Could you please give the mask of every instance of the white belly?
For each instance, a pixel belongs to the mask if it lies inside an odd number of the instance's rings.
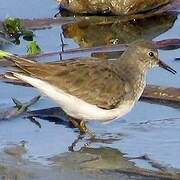
[[[15,73],[14,72],[14,76],[30,84],[38,89],[46,95],[57,103],[69,116],[86,121],[92,120],[101,121],[106,121],[111,120],[115,118],[121,117],[126,114],[131,110],[134,105],[134,101],[128,101],[123,104],[122,104],[117,108],[110,110],[101,109],[95,105],[90,104],[76,97],[66,93],[62,90],[55,87],[46,82],[36,78],[26,76],[21,74]]]

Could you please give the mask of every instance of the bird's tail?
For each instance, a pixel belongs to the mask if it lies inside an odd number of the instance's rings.
[[[5,51],[0,50],[0,62],[3,59],[5,59],[14,63],[12,64],[16,67],[17,71],[6,72],[4,75],[5,78],[10,79],[17,79],[15,75],[15,73],[20,73],[24,72],[22,73],[27,72],[24,69],[24,67],[30,66],[35,63],[35,61],[24,58],[21,57],[10,53]]]
[[[0,50],[0,58],[3,58],[13,55],[5,51]]]

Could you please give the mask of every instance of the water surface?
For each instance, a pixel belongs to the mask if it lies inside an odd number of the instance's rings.
[[[171,166],[175,168],[180,168],[180,159],[178,155],[180,151],[180,113],[179,109],[171,107],[143,102],[138,102],[134,109],[130,113],[124,117],[107,125],[102,125],[98,123],[88,123],[89,128],[93,130],[101,140],[103,139],[107,140],[106,143],[99,141],[90,144],[89,147],[95,150],[95,148],[110,148],[110,154],[113,149],[124,154],[129,157],[140,156],[146,154],[160,163]],[[26,159],[40,163],[47,164],[51,162],[46,158],[50,158],[68,152],[68,148],[78,136],[79,132],[60,124],[56,124],[47,120],[37,119],[43,128],[39,128],[27,119],[19,118],[8,121],[4,121],[0,122],[0,151],[11,144],[17,144],[22,141],[26,141],[26,146],[27,152],[24,156]],[[0,20],[8,16],[24,18],[41,18],[52,17],[57,11],[57,5],[55,1],[49,0],[39,1],[7,0],[1,2]],[[36,36],[36,40],[44,52],[59,51],[61,48],[60,33],[63,33],[66,45],[65,49],[72,49],[82,46],[73,35],[69,36],[62,27],[57,25],[49,29],[38,30],[34,31]],[[22,87],[8,84],[0,83],[0,105],[12,106],[11,97],[15,97],[22,101],[26,101],[39,94],[39,92],[32,88]],[[148,74],[147,79],[148,83],[157,85],[179,87],[180,81],[179,73],[173,75],[161,69],[155,69]],[[166,28],[159,32],[155,27],[155,33],[146,35],[149,39],[157,40],[161,40],[169,38],[180,38],[180,21],[178,15],[171,23],[163,21],[163,26],[167,24]],[[175,57],[180,57],[180,52],[178,48],[177,50],[160,51],[160,58],[162,59],[178,71],[180,70],[180,62],[174,60]],[[26,54],[27,42],[22,39],[20,45],[13,45],[2,47],[6,50],[18,54]],[[52,101],[43,96],[38,103],[34,105],[32,109],[39,109],[56,106]],[[151,165],[144,161],[136,160],[136,166],[152,169]],[[80,140],[75,149],[78,150],[82,148],[86,142],[86,137],[84,140]],[[46,61],[58,60],[59,56],[54,59],[46,59]],[[79,54],[79,56],[87,56],[90,54]],[[7,69],[0,68],[1,73]],[[174,119],[175,120],[162,120],[165,119]],[[97,35],[95,30],[93,35]],[[70,58],[67,54],[65,58]],[[132,34],[126,34],[128,37]],[[151,123],[142,123],[147,121]],[[89,46],[93,44],[89,42]]]

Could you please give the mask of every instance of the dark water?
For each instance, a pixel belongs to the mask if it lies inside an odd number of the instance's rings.
[[[102,125],[98,123],[89,123],[88,125],[97,135],[101,139],[107,139],[107,144],[100,141],[89,144],[91,148],[108,147],[123,153],[127,156],[138,156],[147,154],[153,159],[165,165],[171,166],[175,168],[180,168],[180,160],[179,156],[180,148],[180,111],[176,108],[142,102],[139,102],[131,112],[123,118],[106,125]],[[18,118],[7,121],[0,122],[0,150],[2,151],[8,144],[17,144],[21,141],[26,141],[27,152],[24,156],[28,159],[46,164],[49,163],[47,159],[56,155],[67,152],[69,147],[78,136],[78,132],[70,128],[44,120],[37,119],[43,127],[41,129],[27,119]],[[2,20],[8,16],[24,18],[39,18],[52,17],[57,11],[57,4],[52,0],[36,1],[14,0],[0,0],[0,19]],[[83,45],[78,44],[78,38],[74,38],[66,32],[63,32],[64,27],[59,26],[55,26],[49,29],[38,30],[34,31],[36,36],[36,40],[44,52],[49,52],[61,50],[60,33],[64,33],[64,42],[67,44],[66,49],[73,49]],[[147,79],[148,83],[158,85],[179,87],[180,83],[180,78],[179,74],[180,68],[180,62],[174,60],[175,57],[180,57],[180,52],[177,48],[176,50],[160,50],[160,58],[162,59],[178,71],[177,75],[173,75],[160,69],[155,69],[149,73]],[[35,89],[11,85],[0,83],[0,107],[9,106],[14,105],[11,101],[11,97],[15,97],[22,101],[26,101],[39,94]],[[180,24],[179,15],[170,22],[162,21],[163,27],[151,30],[155,32],[153,35],[146,32],[141,32],[148,38],[156,40],[161,40],[169,38],[180,38]],[[22,40],[20,45],[5,46],[4,49],[11,52],[19,54],[26,54],[27,42]],[[54,106],[56,105],[44,96],[38,103],[34,105],[32,109],[39,109]],[[142,167],[151,168],[151,165],[144,161],[136,160],[136,165]],[[80,141],[75,149],[77,150],[84,146],[86,140]],[[89,42],[85,45],[94,45],[96,41],[92,43],[93,38],[85,39],[84,36],[84,41]],[[127,29],[126,36],[131,36],[132,30]],[[163,121],[163,119],[171,119],[176,118],[175,120],[171,120]],[[147,121],[151,121],[151,123],[142,124]],[[1,68],[0,73],[6,69]],[[57,57],[53,60],[58,60]]]

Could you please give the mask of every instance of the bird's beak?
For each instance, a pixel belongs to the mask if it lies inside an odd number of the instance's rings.
[[[172,68],[160,60],[159,61],[158,65],[159,63],[159,67],[160,67],[164,69],[165,69],[173,74],[174,74],[178,73]]]

